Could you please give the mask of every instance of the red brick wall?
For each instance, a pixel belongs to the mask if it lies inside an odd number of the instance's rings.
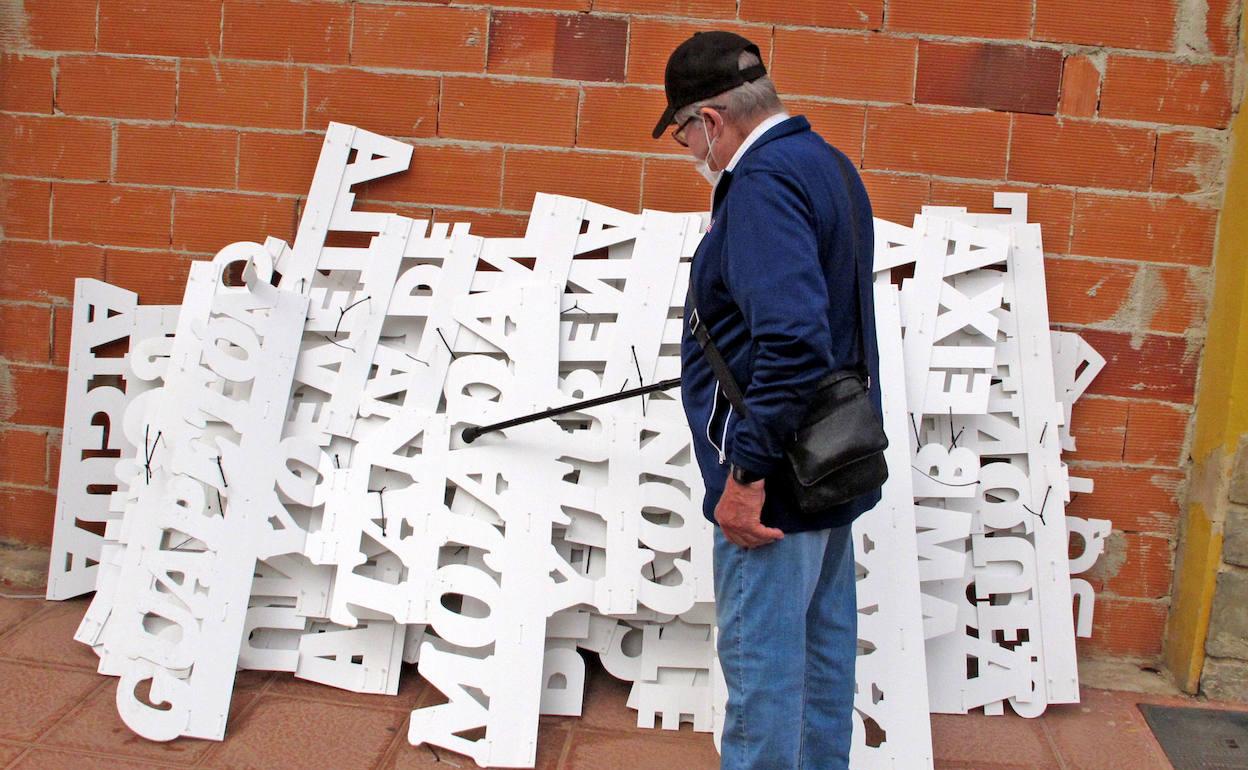
[[[237,239],[292,238],[323,130],[330,119],[355,123],[417,144],[411,172],[368,189],[369,202],[437,220],[469,220],[484,235],[519,233],[534,191],[562,192],[626,209],[702,207],[708,190],[669,141],[651,142],[648,132],[662,105],[661,74],[669,50],[696,28],[729,27],[758,42],[792,111],[806,113],[819,131],[861,165],[878,215],[906,222],[924,202],[985,208],[998,188],[1031,192],[1033,218],[1044,225],[1053,321],[1083,333],[1111,362],[1075,413],[1080,450],[1070,464],[1097,482],[1097,493],[1076,499],[1070,512],[1114,520],[1115,540],[1100,574],[1094,654],[1156,657],[1166,617],[1189,419],[1203,334],[1238,35],[1238,0],[671,0],[512,0],[508,7],[407,2],[254,0],[14,0],[5,4],[0,107],[0,537],[47,543],[53,506],[73,276],[93,276],[137,290],[146,303],[177,303],[188,264]]]

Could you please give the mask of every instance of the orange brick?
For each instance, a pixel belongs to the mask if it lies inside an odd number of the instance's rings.
[[[350,45],[351,7],[342,3],[299,0],[226,0],[224,5],[223,56],[228,58],[322,63],[347,63]]]
[[[96,48],[96,28],[97,0],[25,0],[20,7],[25,13],[25,29],[26,37],[34,48],[53,51],[90,51]]]
[[[1063,460],[1071,461],[1122,462],[1129,402],[1125,401],[1085,396],[1076,401],[1072,407],[1071,432],[1076,444],[1076,451],[1063,453]]]
[[[596,87],[584,86],[584,96],[580,111],[580,120],[576,135],[576,146],[594,148],[679,155],[685,155],[688,151],[666,135],[654,140],[651,136],[652,125],[663,112],[667,103],[663,92],[657,89],[634,87]]]
[[[38,489],[9,488],[0,488],[0,509],[6,513],[0,520],[0,537],[31,545],[50,546],[54,519],[56,496],[51,492]]]
[[[355,65],[425,70],[479,72],[484,70],[489,17],[485,10],[415,6],[407,7],[356,5],[351,59]]]
[[[54,366],[67,367],[71,348],[72,326],[72,306],[61,305],[52,307],[52,362]],[[51,465],[49,469],[55,471],[57,465]]]
[[[401,137],[424,138],[436,136],[439,86],[438,78],[398,74],[383,74],[345,69],[309,70],[307,77],[307,130],[323,130],[330,121],[346,123],[377,133]]]
[[[54,59],[7,53],[0,55],[0,110],[14,112],[51,113],[53,100],[52,70]]]
[[[59,467],[61,452],[61,443],[62,431],[50,431],[48,437],[47,468],[49,481],[47,486],[52,489],[56,489],[58,485],[59,473]]]
[[[252,127],[302,129],[304,92],[304,69],[282,65],[259,65],[196,60],[182,62],[179,89],[178,119],[185,122],[233,125]]]
[[[51,183],[42,181],[5,178],[0,178],[0,238],[45,239],[49,238],[50,218]]]
[[[856,0],[846,3],[831,3],[824,0],[740,0],[740,18],[747,20],[797,26],[811,26],[827,28],[878,30],[883,23],[884,0]]]
[[[869,195],[874,216],[907,226],[912,225],[914,216],[921,212],[921,207],[929,202],[930,194],[930,181],[924,178],[878,173],[865,171],[861,175]]]
[[[696,32],[713,28],[734,32],[748,39],[760,48],[761,58],[765,63],[771,61],[771,48],[772,28],[764,25],[717,22],[713,24],[641,17],[632,17],[630,24],[630,30],[627,63],[627,80],[634,83],[663,84],[666,63],[673,50]]]
[[[962,37],[1017,38],[1025,39],[1029,36],[1032,12],[1031,0],[950,0],[935,4],[927,0],[891,0],[888,7],[887,28],[891,30]]]
[[[487,70],[494,74],[508,74],[539,77],[553,77],[556,28],[559,17],[554,15],[510,12],[500,12],[493,15],[490,25],[490,39],[487,64]]]
[[[491,17],[488,69],[491,73],[561,78],[584,81],[624,81],[628,41],[628,20],[595,16],[497,12]]]
[[[126,187],[108,184],[56,184],[53,188],[52,232],[54,239],[80,243],[155,248],[166,248],[169,242],[171,193],[167,190]]]
[[[0,115],[0,145],[6,149],[0,156],[0,172],[17,175],[92,180],[108,179],[112,142],[112,130],[106,123],[62,117],[47,117]]]
[[[1144,401],[1131,401],[1127,424],[1124,461],[1132,464],[1180,467],[1184,460],[1187,430],[1192,410],[1167,404]]]
[[[0,432],[0,456],[6,459],[0,466],[0,483],[30,486],[44,486],[48,483],[47,462],[47,433],[25,430],[6,429]]]
[[[915,69],[916,43],[913,39],[896,38],[882,35],[865,35],[804,30],[776,29],[771,75],[781,93],[829,96],[847,99],[908,103],[913,101]]]
[[[622,19],[578,14],[558,18],[555,23],[553,58],[553,77],[582,81],[608,81],[621,82],[625,80],[629,31],[628,21]]]
[[[468,148],[452,146],[418,145],[414,149],[411,165],[406,173],[392,176],[364,185],[361,195],[363,199],[477,208],[495,208],[499,207],[503,164],[503,151],[498,148]]]
[[[1101,75],[1095,63],[1090,57],[1082,55],[1069,55],[1064,61],[1062,75],[1062,88],[1058,111],[1061,114],[1074,117],[1094,117],[1100,97]]]
[[[1095,324],[1110,321],[1119,313],[1129,294],[1138,269],[1133,266],[1076,259],[1062,259],[1048,258],[1045,262],[1046,282],[1050,322],[1061,324]]]
[[[51,308],[47,306],[21,305],[0,305],[0,358],[26,363],[45,364],[49,363],[51,355]]]
[[[1091,8],[1080,0],[1036,0],[1033,39],[1040,40],[1122,48],[1167,51],[1173,48],[1175,29],[1176,0],[1103,0]]]
[[[1101,97],[1100,114],[1105,117],[1220,128],[1227,127],[1231,113],[1231,76],[1228,65],[1222,63],[1200,64],[1187,64],[1158,59],[1113,56],[1109,59]]]
[[[1177,194],[1187,194],[1216,190],[1222,183],[1225,169],[1224,165],[1227,152],[1226,137],[1223,133],[1175,131],[1159,133],[1152,184],[1153,191]]]
[[[1028,46],[973,43],[951,43],[923,41],[919,46],[914,102],[1052,115],[1056,112],[1063,57],[1058,51]]]
[[[591,10],[592,0],[508,0],[507,7],[523,7],[544,10],[555,10],[587,12]]]
[[[103,251],[97,247],[60,245],[43,243],[0,241],[0,282],[8,299],[31,301],[46,301],[53,299],[69,302],[73,299],[75,277],[103,279]]]
[[[1151,179],[1156,134],[1153,130],[1096,123],[1070,121],[1035,115],[1016,115],[1014,119],[1008,174],[1010,179],[1035,183],[1148,191]]]
[[[324,138],[316,135],[297,135],[254,132],[244,132],[240,134],[239,157],[239,190],[280,193],[296,195],[306,195],[311,185]]]
[[[84,55],[59,57],[56,101],[58,110],[69,114],[160,120],[172,120],[175,113],[177,67],[173,61]]]
[[[470,232],[475,235],[492,238],[502,238],[523,237],[527,229],[528,217],[524,215],[505,214],[496,212],[434,211],[434,221],[441,223],[451,223],[468,222],[471,227]]]
[[[1112,520],[1115,529],[1131,532],[1141,532],[1172,536],[1177,532],[1179,516],[1178,490],[1186,475],[1178,470],[1148,469],[1109,466],[1079,465],[1072,468],[1072,475],[1093,479],[1094,492],[1075,496],[1066,508],[1067,515]]]
[[[1185,333],[1190,330],[1202,328],[1206,323],[1206,311],[1210,303],[1210,291],[1211,277],[1208,270],[1198,269],[1153,267],[1152,269],[1159,278],[1164,295],[1156,301],[1149,323],[1149,330],[1177,333]]]
[[[1079,640],[1079,650],[1093,657],[1108,657],[1120,662],[1124,658],[1133,658],[1151,661],[1160,656],[1168,609],[1168,604],[1153,601],[1124,599],[1108,595],[1096,597],[1092,637]]]
[[[438,136],[514,144],[571,146],[576,139],[578,92],[573,87],[539,83],[504,81],[487,78],[464,78],[448,77],[443,79],[438,125]]]
[[[174,209],[172,243],[174,249],[181,251],[215,253],[229,244],[240,241],[263,242],[268,235],[292,242],[295,229],[295,199],[269,196],[211,192],[175,192],[174,197]]]
[[[899,106],[882,108],[868,107],[866,148],[863,163],[866,168],[927,173],[948,176],[995,179],[1004,177],[1006,168],[1006,154],[1010,128],[1010,114],[990,112],[946,112]]]
[[[5,421],[19,425],[59,427],[63,424],[66,387],[66,371],[15,364],[6,364],[11,387],[0,392],[0,414],[8,415]]]
[[[1218,213],[1217,209],[1178,199],[1153,199],[1107,196],[1079,193],[1076,198],[1073,251],[1078,254],[1202,266],[1210,264]]]
[[[159,252],[137,251],[118,249],[107,249],[105,255],[105,281],[137,293],[142,304],[182,304],[191,259],[183,255]]]
[[[1135,398],[1150,398],[1180,404],[1192,404],[1200,343],[1180,337],[1149,334],[1142,335],[1082,328],[1080,335],[1106,359],[1107,364],[1090,386],[1088,393]]]
[[[857,165],[861,163],[866,113],[866,106],[836,103],[816,102],[799,99],[790,99],[785,102],[787,112],[794,115],[801,114],[806,116],[815,132],[819,134],[828,142],[843,152]]]
[[[637,212],[640,199],[642,159],[628,156],[532,150],[508,150],[506,158],[506,169],[503,188],[503,206],[515,210],[530,210],[536,192],[555,193],[584,198],[628,212]]]
[[[593,6],[595,11],[716,19],[730,19],[736,16],[736,0],[595,0]]]
[[[99,51],[182,57],[208,57],[220,54],[221,0],[100,0],[98,25]]]
[[[123,125],[119,127],[115,180],[121,182],[177,186],[231,188],[235,186],[238,135],[236,131],[153,125]]]
[[[966,206],[969,211],[991,213],[993,209],[995,192],[1024,193],[1028,195],[1028,221],[1041,225],[1044,250],[1048,253],[1065,253],[1069,250],[1070,234],[1075,196],[1073,192],[1053,188],[1020,186],[997,183],[991,184],[959,183],[933,180],[931,191],[931,204],[946,206]]]
[[[1153,535],[1128,533],[1120,536],[1123,542],[1119,547],[1123,550],[1125,558],[1114,575],[1106,575],[1105,585],[1107,590],[1122,597],[1153,599],[1163,598],[1169,595],[1173,574],[1173,544],[1169,538]]]
[[[1212,54],[1220,56],[1234,55],[1238,44],[1241,9],[1240,4],[1231,0],[1207,0],[1206,31]]]
[[[642,208],[676,212],[700,212],[709,210],[711,189],[704,179],[697,173],[692,162],[688,160],[646,158],[644,164],[644,176],[642,192]]]

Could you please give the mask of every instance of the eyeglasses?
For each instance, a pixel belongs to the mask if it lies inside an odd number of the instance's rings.
[[[680,123],[672,133],[672,138],[683,147],[689,147],[688,143],[685,138],[684,134],[690,123],[696,119],[701,119],[700,108],[699,111],[694,113]],[[727,109],[724,105],[703,105],[704,109],[706,107],[721,110]]]

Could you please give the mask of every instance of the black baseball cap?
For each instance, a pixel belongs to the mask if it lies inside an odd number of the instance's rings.
[[[668,105],[654,128],[652,137],[658,139],[673,121],[675,113],[686,106],[709,98],[766,75],[766,68],[761,64],[739,69],[739,54],[745,50],[761,57],[759,48],[745,37],[726,31],[708,31],[697,33],[677,47],[668,60],[665,72],[665,87]]]

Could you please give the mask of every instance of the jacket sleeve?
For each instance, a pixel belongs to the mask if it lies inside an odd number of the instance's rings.
[[[728,459],[734,464],[756,473],[767,474],[782,460],[785,445],[801,423],[818,384],[831,369],[828,294],[819,255],[814,213],[804,194],[793,181],[770,172],[753,172],[735,181],[726,224],[723,272],[727,289],[743,315],[752,340],[752,375],[744,396],[749,415],[738,418]]]

